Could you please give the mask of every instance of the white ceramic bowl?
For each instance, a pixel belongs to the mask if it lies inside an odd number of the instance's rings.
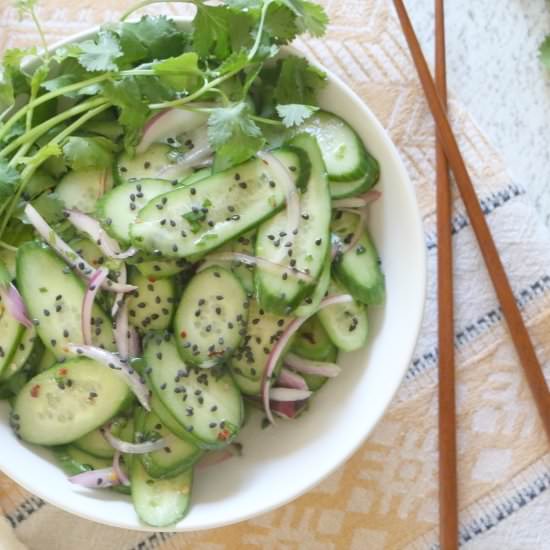
[[[419,331],[425,297],[426,271],[424,241],[421,220],[412,185],[397,152],[388,135],[368,107],[337,77],[329,72],[329,83],[320,98],[320,105],[348,120],[358,132],[380,163],[382,176],[378,187],[384,195],[370,209],[369,226],[381,257],[386,277],[387,299],[383,307],[370,309],[370,334],[368,348],[354,353],[341,355],[342,374],[320,390],[307,414],[295,422],[279,421],[275,428],[260,429],[260,416],[253,417],[238,439],[244,444],[244,456],[196,473],[190,512],[178,525],[166,530],[183,531],[213,528],[242,521],[281,506],[312,488],[347,460],[366,439],[390,403],[408,366]],[[152,530],[140,522],[129,498],[108,491],[82,489],[71,484],[46,450],[23,444],[17,440],[8,425],[8,404],[0,403],[0,469],[26,489],[58,507],[89,520],[128,529]],[[88,38],[92,30],[55,46]]]

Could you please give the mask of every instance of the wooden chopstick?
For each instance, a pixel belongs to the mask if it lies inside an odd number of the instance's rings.
[[[453,550],[458,548],[458,505],[457,482],[456,433],[454,339],[453,266],[451,219],[452,215],[452,197],[447,160],[443,149],[436,135],[436,187],[438,251],[437,261],[438,277],[438,332],[439,366],[438,402],[439,410],[439,503],[440,545],[443,550]],[[445,108],[447,108],[446,51],[445,38],[444,0],[435,0],[435,79],[437,91]]]
[[[526,328],[495,244],[480,205],[474,188],[443,106],[428,67],[406,9],[402,0],[393,0],[427,100],[436,124],[440,141],[457,184],[498,298],[514,344],[545,430],[548,439],[550,442],[550,393],[528,332]]]

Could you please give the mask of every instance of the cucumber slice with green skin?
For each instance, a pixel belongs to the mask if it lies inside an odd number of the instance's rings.
[[[286,196],[285,184],[274,180],[268,165],[258,159],[253,159],[238,166],[203,179],[196,185],[185,186],[155,198],[140,211],[137,220],[129,227],[133,246],[152,252],[156,250],[166,257],[187,257],[208,252],[254,227],[283,207]],[[295,153],[283,149],[272,153],[288,166],[297,169],[299,158]],[[299,177],[299,168],[296,172]]]
[[[372,175],[372,170],[378,169],[376,164],[375,168],[369,169],[366,175],[356,180],[345,182],[337,182],[329,181],[330,193],[333,200],[346,198],[365,193],[371,189],[378,181],[379,175],[377,171],[375,176]]]
[[[57,361],[52,351],[46,348],[43,353],[41,358],[37,366],[37,372],[39,373],[44,371],[50,368],[55,365]]]
[[[256,300],[250,300],[247,329],[242,344],[236,351],[230,361],[230,367],[233,375],[237,376],[236,380],[240,387],[246,387],[246,394],[251,395],[251,390],[257,386],[251,384],[247,386],[239,377],[247,378],[253,381],[261,381],[267,362],[268,357],[273,347],[293,318],[274,315],[262,309]]]
[[[183,271],[190,268],[189,262],[184,259],[168,259],[166,260],[160,259],[158,260],[153,260],[135,264],[136,267],[143,276],[158,279],[170,277]]]
[[[332,354],[336,349],[323,326],[318,315],[315,315],[307,320],[298,331],[294,339],[290,350],[301,357],[314,361],[326,361],[326,357]]]
[[[298,317],[309,317],[316,312],[327,291],[330,284],[331,276],[331,267],[332,263],[330,255],[328,255],[325,264],[313,293],[305,298],[301,304],[295,311],[295,315]]]
[[[114,455],[114,449],[106,440],[100,428],[98,428],[86,434],[73,442],[73,446],[82,451],[98,458],[107,459],[112,459]],[[127,418],[121,417],[115,419],[110,426],[110,430],[117,438],[127,423]]]
[[[311,117],[301,126],[296,131],[305,132],[315,137],[318,141],[327,170],[328,176],[331,181],[345,182],[357,180],[368,175],[370,186],[375,184],[379,176],[379,167],[377,162],[367,151],[363,143],[352,127],[339,117],[331,113],[321,111]]]
[[[185,428],[166,407],[160,398],[153,392],[150,402],[152,411],[158,416],[163,425],[165,425],[169,431],[178,437],[178,438],[193,442],[193,440],[190,436],[188,431]]]
[[[212,175],[212,171],[211,168],[204,168],[195,172],[194,172],[181,181],[180,184],[182,186],[189,186],[197,183]]]
[[[24,333],[24,327],[11,316],[4,304],[0,295],[0,373],[2,373],[8,366],[17,350],[17,346]]]
[[[72,442],[100,426],[115,415],[127,403],[131,396],[128,386],[122,378],[103,365],[88,359],[73,359],[57,365],[33,377],[23,388],[16,399],[11,420],[12,425],[17,434],[26,442],[50,446]]]
[[[379,256],[367,230],[354,248],[342,254],[337,255],[334,262],[333,271],[336,278],[345,286],[355,299],[365,304],[374,305],[381,305],[385,299],[385,283],[384,276],[381,270]],[[338,212],[334,218],[332,225],[332,230],[343,243],[352,238],[359,220],[358,216],[351,213]]]
[[[318,315],[320,320],[330,339],[336,347],[343,351],[354,351],[366,345],[368,334],[368,322],[366,306],[355,300],[353,302],[339,305],[330,306],[320,311]],[[333,280],[329,289],[330,294],[338,294],[347,293],[346,289]]]
[[[173,189],[172,183],[161,179],[143,179],[121,184],[106,194],[97,202],[96,215],[107,232],[121,243],[128,243],[130,239],[129,230],[130,226],[136,219],[139,211],[152,199]]]
[[[187,440],[196,443],[200,448],[213,449],[226,446],[237,434],[241,426],[243,417],[243,405],[241,396],[230,375],[217,367],[209,369],[200,369],[186,365],[180,357],[173,336],[155,333],[147,342],[144,357],[150,370],[148,375],[150,386],[177,421],[187,429]]]
[[[45,191],[51,191],[56,187],[57,183],[52,176],[39,168],[33,175],[25,186],[25,190],[22,195],[25,200],[36,198],[40,194]]]
[[[330,240],[329,230],[331,211],[330,195],[324,166],[319,148],[314,138],[305,134],[301,134],[292,140],[291,144],[307,152],[311,163],[311,172],[306,191],[300,196],[300,208],[301,216],[297,235],[288,235],[288,220],[287,213],[283,212],[266,221],[259,227],[256,242],[256,256],[290,268],[294,267],[311,275],[314,281],[318,280],[329,252]],[[298,307],[303,299],[313,291],[315,283],[306,283],[302,280],[287,273],[274,273],[258,266],[255,273],[255,282],[259,301],[264,309],[277,313],[288,314]]]
[[[261,392],[262,383],[262,379],[258,378],[252,379],[232,371],[232,375],[235,382],[239,389],[243,395],[252,396],[259,396]]]
[[[139,460],[134,460],[131,469],[131,491],[134,507],[140,519],[145,523],[154,527],[166,527],[174,524],[181,520],[187,513],[190,502],[192,482],[192,468],[172,478],[164,480],[152,478]]]
[[[244,234],[239,237],[228,242],[217,250],[216,253],[241,253],[254,256],[255,231],[251,231]],[[233,261],[231,264],[231,270],[237,277],[240,281],[246,292],[250,294],[254,293],[254,267],[243,263],[239,261]]]
[[[238,278],[228,270],[217,266],[212,266],[195,275],[185,289],[174,318],[174,330],[179,352],[184,361],[205,368],[209,368],[226,361],[241,342],[248,315],[248,301],[247,296]]]
[[[15,279],[16,273],[16,252],[11,250],[4,249],[0,249],[0,262],[2,262],[7,270],[9,275],[13,279]]]
[[[151,145],[144,153],[135,155],[132,159],[125,151],[118,157],[115,172],[115,177],[120,184],[146,178],[161,179],[169,181],[175,181],[186,177],[191,174],[192,170],[188,165],[176,163],[174,154],[178,154],[178,150],[168,145],[159,143]]]
[[[148,474],[154,478],[169,478],[174,477],[190,468],[199,460],[203,453],[198,447],[172,434],[164,425],[155,413],[146,413],[142,408],[136,418],[136,432],[142,435],[146,441],[162,438],[166,441],[166,447],[158,451],[144,454],[140,456],[143,465]]]
[[[129,276],[129,283],[138,287],[128,295],[127,301],[128,307],[129,323],[140,331],[157,330],[162,330],[168,328],[171,323],[174,311],[175,295],[175,285],[173,280],[169,278],[161,279],[157,280],[152,277],[146,277],[136,270],[132,269]]]
[[[15,352],[9,362],[2,371],[0,377],[0,382],[7,380],[16,373],[20,371],[25,365],[33,350],[35,342],[37,338],[36,331],[33,326],[24,330],[23,334],[16,346]]]
[[[107,459],[102,459],[91,455],[71,445],[65,445],[52,448],[53,453],[58,463],[65,473],[70,476],[78,475],[87,471],[107,468],[111,466],[112,461]]]
[[[67,173],[61,180],[59,184],[56,188],[56,193],[58,197],[68,209],[75,209],[85,213],[92,213],[95,211],[97,202],[102,196],[112,188],[113,183],[110,169],[94,169],[94,170],[78,171],[72,171]]]
[[[65,347],[67,343],[83,344],[81,312],[83,299],[86,291],[84,284],[48,246],[36,241],[26,243],[19,247],[17,255],[17,283],[30,316],[36,326],[37,333],[46,347],[52,351],[58,359],[70,355]],[[110,350],[115,348],[112,325],[110,320],[96,302],[91,310],[95,328],[92,332],[92,344]],[[37,269],[42,275],[37,277]]]

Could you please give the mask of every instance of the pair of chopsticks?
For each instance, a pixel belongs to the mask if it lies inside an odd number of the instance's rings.
[[[428,103],[436,124],[438,137],[437,162],[438,289],[439,315],[439,383],[440,515],[440,542],[443,550],[453,550],[458,548],[458,509],[456,463],[456,424],[455,401],[453,303],[451,223],[452,210],[448,166],[453,173],[509,329],[510,334],[545,430],[550,442],[550,393],[533,345],[517,304],[511,287],[448,119],[446,112],[445,41],[443,0],[435,0],[436,14],[436,81],[433,79],[405,7],[403,0],[393,0]]]

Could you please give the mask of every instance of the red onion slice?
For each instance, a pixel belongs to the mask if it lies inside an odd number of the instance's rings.
[[[298,356],[292,353],[288,353],[284,358],[285,365],[293,369],[293,370],[307,374],[322,376],[329,378],[333,378],[339,375],[342,369],[337,364],[324,362],[311,361]]]
[[[86,345],[92,345],[92,327],[91,323],[92,317],[92,312],[95,299],[97,293],[102,284],[107,277],[109,272],[107,268],[101,267],[94,272],[89,281],[87,289],[83,299],[81,311],[81,324],[83,340]]]
[[[191,131],[206,123],[209,114],[195,111],[173,108],[158,112],[146,122],[140,142],[135,150],[139,154],[144,152],[154,143],[163,141],[170,137],[173,137],[187,131]],[[209,104],[196,104],[188,104],[187,107],[204,107]]]
[[[115,472],[113,468],[106,468],[104,469],[87,471],[80,474],[75,475],[68,478],[70,482],[88,488],[106,488],[118,485],[120,484],[120,480]]]
[[[242,453],[242,445],[238,443],[232,443],[227,447],[220,450],[207,452],[197,464],[197,469],[202,470],[210,466],[222,463],[236,456],[240,456]]]
[[[381,197],[381,192],[376,190],[372,190],[360,196],[342,199],[332,201],[332,208],[338,209],[343,208],[363,208],[375,201]]]
[[[205,259],[205,262],[198,268],[197,273],[218,262],[239,262],[254,267],[258,266],[267,271],[273,273],[287,272],[289,276],[293,276],[306,282],[315,282],[311,276],[300,270],[279,264],[266,259],[237,252],[221,252],[209,254]]]
[[[87,234],[94,243],[97,244],[105,256],[113,259],[124,260],[136,254],[137,249],[132,247],[121,253],[119,243],[105,232],[98,221],[92,217],[76,210],[65,210],[66,217],[77,230]]]
[[[277,381],[277,384],[281,387],[288,388],[292,388],[302,390],[309,390],[308,386],[304,378],[298,374],[287,369],[283,368],[281,371]],[[271,394],[271,399],[274,399],[272,395]]]
[[[270,389],[270,399],[276,401],[282,402],[297,401],[302,401],[307,399],[311,396],[313,392],[307,390],[292,388],[275,387]]]
[[[296,418],[301,411],[305,405],[305,402],[289,401],[285,402],[273,401],[271,404],[272,411],[278,416],[285,419],[292,419]]]
[[[2,299],[8,312],[14,319],[27,328],[32,328],[32,323],[28,316],[26,307],[18,290],[11,282],[4,285],[0,285],[0,296]]]
[[[165,448],[167,445],[166,441],[162,438],[155,441],[148,441],[141,443],[130,443],[120,439],[113,435],[108,426],[101,429],[103,436],[107,441],[115,450],[125,454],[144,454],[154,452]]]
[[[112,318],[116,318],[118,311],[122,304],[124,300],[124,293],[118,292],[115,297],[111,310],[111,314]],[[125,263],[121,263],[118,269],[119,274],[118,275],[116,282],[121,285],[126,285],[127,281],[127,269]]]
[[[115,329],[114,333],[118,354],[122,361],[127,361],[129,356],[128,308],[127,302],[123,301],[122,305],[119,308],[115,320]]]
[[[329,306],[351,302],[353,299],[351,295],[343,294],[327,297],[321,302],[317,310],[309,316],[297,318],[290,323],[270,352],[264,372],[262,382],[262,399],[267,418],[271,423],[275,423],[270,408],[270,384],[271,378],[280,358],[290,339],[307,320],[311,316],[324,308]]]
[[[290,236],[299,227],[300,207],[300,200],[292,174],[282,162],[275,156],[270,153],[263,151],[259,151],[256,156],[269,166],[272,171],[274,178],[286,187],[287,221],[287,232]]]
[[[130,481],[125,472],[121,464],[121,460],[122,454],[120,451],[116,450],[113,459],[113,470],[119,481],[122,485],[126,486],[130,486]]]
[[[126,363],[122,361],[119,357],[112,353],[97,347],[85,345],[71,344],[67,344],[66,349],[71,352],[88,357],[112,369],[123,377],[139,401],[146,410],[150,411],[150,392],[148,387],[138,373]]]
[[[24,211],[27,217],[37,232],[44,240],[48,244],[68,263],[71,268],[77,270],[78,273],[86,279],[90,278],[95,269],[80,256],[64,241],[55,232],[47,223],[33,206],[29,202],[26,206]],[[135,286],[117,283],[107,279],[102,283],[102,288],[109,291],[126,293],[135,290]]]

